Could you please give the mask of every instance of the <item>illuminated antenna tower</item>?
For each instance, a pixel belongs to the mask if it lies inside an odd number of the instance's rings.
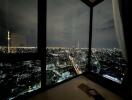
[[[79,48],[79,39],[78,41],[78,50]]]
[[[8,30],[8,53],[10,53],[10,32]]]

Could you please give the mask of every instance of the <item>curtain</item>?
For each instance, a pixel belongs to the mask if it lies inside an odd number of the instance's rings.
[[[126,48],[125,41],[124,33],[123,26],[123,22],[122,22],[120,10],[119,5],[119,1],[117,0],[112,0],[113,12],[114,22],[116,33],[117,38],[119,45],[119,46],[122,51],[124,57],[127,58]]]

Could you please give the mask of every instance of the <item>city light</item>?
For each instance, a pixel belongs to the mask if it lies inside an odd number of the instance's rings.
[[[0,88],[3,88],[6,92],[7,93],[5,99],[1,99],[4,100],[12,100],[21,95],[25,95],[23,94],[34,91],[40,88],[41,88],[41,73],[40,60],[27,60],[29,61],[25,61],[13,62],[14,63],[8,62],[0,62],[0,69],[1,67],[0,74],[0,86],[4,86]],[[10,85],[13,84],[13,87]],[[7,69],[8,67],[8,71]],[[8,86],[8,90],[7,88]]]
[[[46,50],[46,63],[47,81],[46,85],[51,85],[56,83],[61,82],[65,80],[74,76],[82,74],[82,73],[87,71],[87,63],[89,59],[87,58],[88,50],[90,49],[82,48],[65,48],[67,47],[61,48],[47,47]],[[116,48],[112,49],[113,48],[92,48],[91,62],[90,67],[91,65],[91,69],[90,71],[97,74],[102,76],[103,77],[118,83],[121,84],[126,73],[128,68],[127,66],[127,62],[125,58],[124,59],[121,53],[121,50]],[[66,73],[68,74],[65,74]]]

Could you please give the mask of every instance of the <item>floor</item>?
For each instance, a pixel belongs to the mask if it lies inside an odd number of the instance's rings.
[[[79,88],[78,87],[79,85],[83,83],[84,84],[93,89],[94,89],[106,99],[104,100],[124,100],[121,97],[115,94],[99,85],[95,83],[87,78],[83,76],[79,76],[79,77],[73,79],[60,85],[48,90],[47,91],[36,95],[31,97],[31,98],[28,99],[31,100],[94,100],[94,98],[89,96],[90,95],[88,95],[83,91]]]

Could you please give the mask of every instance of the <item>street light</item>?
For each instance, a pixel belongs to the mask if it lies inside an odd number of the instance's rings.
[[[91,69],[90,65],[91,59],[91,52],[92,38],[92,31],[93,17],[93,7],[95,7],[95,6],[105,0],[81,0],[82,2],[86,4],[86,5],[90,7],[90,16],[89,29],[89,47],[88,60],[88,67],[87,67],[90,72]]]

